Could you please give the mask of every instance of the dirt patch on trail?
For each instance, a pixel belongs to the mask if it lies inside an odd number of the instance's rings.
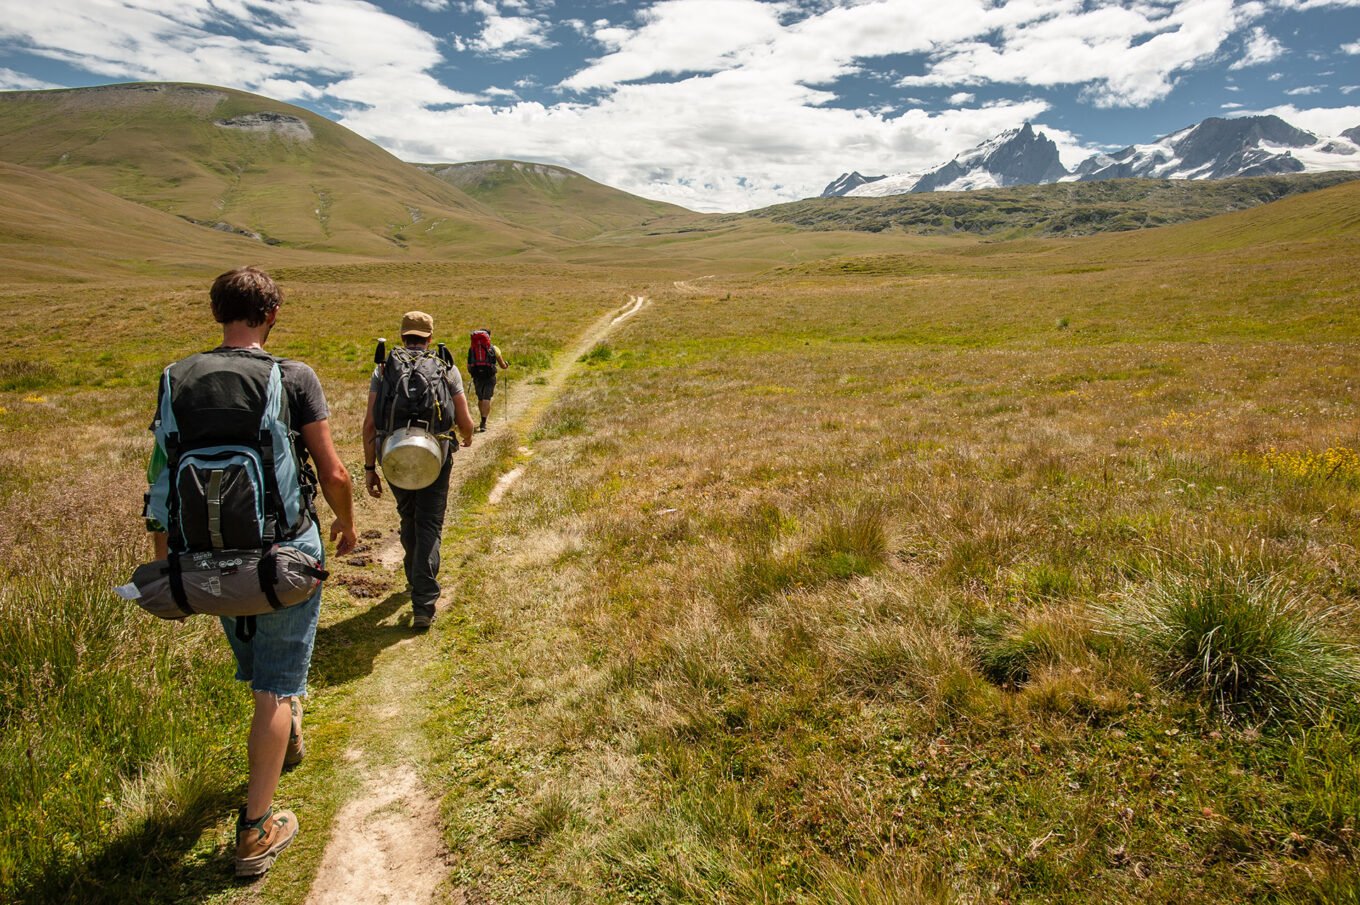
[[[306,901],[310,905],[327,905],[342,902],[352,905],[422,905],[440,900],[439,890],[450,869],[440,840],[438,803],[424,792],[418,778],[407,765],[385,769],[382,776],[368,778],[363,793],[340,810],[316,880]],[[449,902],[463,902],[461,891],[454,891]]]

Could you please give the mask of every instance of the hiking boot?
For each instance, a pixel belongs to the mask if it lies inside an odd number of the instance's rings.
[[[235,873],[237,877],[260,877],[269,870],[277,857],[294,839],[298,830],[298,823],[294,814],[287,810],[276,811],[271,808],[265,816],[254,822],[246,822],[244,808],[238,817],[236,836]]]
[[[294,696],[290,700],[291,718],[290,733],[283,763],[284,768],[288,769],[296,766],[302,761],[305,754],[305,743],[302,733],[302,720],[303,712],[301,702]]]
[[[486,421],[482,420],[478,428],[477,427],[477,432],[486,432],[487,428]]]
[[[435,619],[435,611],[432,609],[428,611],[416,611],[414,615],[412,625],[415,630],[428,630]]]

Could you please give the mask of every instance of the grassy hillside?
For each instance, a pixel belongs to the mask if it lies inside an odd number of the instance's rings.
[[[1004,238],[1027,236],[1069,236],[1149,228],[1196,220],[1250,207],[1358,178],[1355,173],[1325,173],[1204,181],[1165,181],[1138,179],[1031,186],[961,192],[898,195],[881,198],[818,198],[770,207],[742,216],[757,217],[810,229],[853,230],[938,235],[963,233]]]
[[[251,260],[263,250],[258,242],[239,236],[195,226],[178,217],[122,199],[71,178],[0,161],[0,206],[6,213],[0,220],[0,259],[8,282],[56,283],[119,278],[139,274],[182,275],[186,272],[220,271],[223,261]]]
[[[569,169],[552,165],[505,160],[492,160],[453,164],[417,164],[419,168],[462,190],[511,222],[554,235],[575,240],[586,240],[604,233],[646,225],[661,218],[678,216],[699,219],[698,215],[678,206],[642,198],[601,184]]]
[[[396,255],[412,250],[460,256],[503,254],[526,248],[525,232],[509,225],[457,189],[399,161],[370,142],[315,114],[277,101],[229,89],[178,84],[131,84],[72,90],[0,93],[0,160],[74,178],[118,196],[205,224],[256,236],[261,243],[365,254]]]

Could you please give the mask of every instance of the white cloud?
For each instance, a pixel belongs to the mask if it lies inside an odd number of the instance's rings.
[[[562,82],[563,88],[585,90],[648,78],[654,75],[693,72],[712,72],[737,66],[739,52],[772,40],[781,32],[779,15],[784,6],[754,0],[664,0],[637,14],[643,24],[637,29],[607,25],[595,30],[594,37],[611,52]]]
[[[1360,124],[1360,106],[1348,106],[1344,107],[1301,109],[1291,105],[1282,105],[1262,110],[1253,111],[1253,115],[1275,115],[1296,126],[1320,136],[1335,136],[1348,129]]]
[[[1235,110],[1243,108],[1244,104],[1233,102],[1228,102],[1220,105],[1220,108],[1224,110]]]
[[[1355,55],[1360,54],[1360,41],[1357,41],[1341,45],[1340,50],[1349,55]]]
[[[989,24],[1008,17],[995,44],[981,39],[957,43],[935,52],[925,74],[902,79],[903,86],[984,84],[990,82],[1048,86],[1080,84],[1086,98],[1099,106],[1143,106],[1165,97],[1173,89],[1176,74],[1212,58],[1231,34],[1262,11],[1255,3],[1237,7],[1229,0],[1182,0],[1173,4],[1138,4],[1125,8],[1106,4],[1089,8],[1079,2],[1063,3],[1036,1],[989,10],[984,18]]]
[[[1306,96],[1320,93],[1323,89],[1319,86],[1302,86],[1285,90],[1284,93],[1290,96]]]
[[[894,172],[943,164],[963,149],[1042,114],[1048,103],[1034,100],[932,114],[916,109],[895,116],[819,106],[822,93],[804,86],[776,82],[748,72],[728,71],[664,84],[623,85],[595,103],[469,105],[424,118],[419,129],[382,107],[353,112],[342,123],[375,140],[404,159],[431,161],[507,157],[561,164],[628,191],[702,210],[742,210],[815,194],[842,169],[877,173]]]
[[[1229,66],[1229,70],[1238,70],[1252,66],[1270,62],[1277,59],[1285,53],[1283,46],[1262,28],[1257,27],[1252,30],[1251,36],[1244,47],[1242,57],[1237,60]]]
[[[959,92],[949,96],[946,101],[952,105],[961,105],[971,103],[975,100],[975,94],[964,92]]]
[[[483,28],[479,35],[470,39],[454,37],[458,50],[469,50],[501,59],[512,59],[520,57],[535,49],[548,47],[553,44],[547,35],[552,25],[547,19],[531,16],[515,15],[504,15],[495,4],[486,0],[474,0],[468,6],[469,10],[483,15]],[[527,5],[513,0],[502,0],[505,6],[517,10],[524,10]]]
[[[8,91],[21,90],[44,90],[65,87],[60,85],[33,78],[8,68],[0,67],[0,90]]]
[[[438,40],[415,25],[362,0],[184,0],[170,5],[151,0],[111,0],[102,4],[52,3],[13,4],[0,21],[0,38],[21,43],[27,52],[55,59],[100,76],[116,79],[191,81],[264,92],[281,91],[291,100],[330,96],[351,104],[389,104],[396,97],[405,105],[466,103],[477,100],[477,95],[450,90],[427,74],[443,60]]]

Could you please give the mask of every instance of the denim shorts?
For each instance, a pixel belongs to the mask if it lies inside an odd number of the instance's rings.
[[[316,593],[305,602],[285,609],[256,616],[256,633],[250,642],[241,642],[235,635],[236,617],[219,617],[237,661],[236,679],[249,682],[253,691],[268,692],[281,696],[306,695],[306,681],[318,622],[322,590],[319,586]],[[324,562],[324,550],[318,528],[315,524],[291,543]]]

